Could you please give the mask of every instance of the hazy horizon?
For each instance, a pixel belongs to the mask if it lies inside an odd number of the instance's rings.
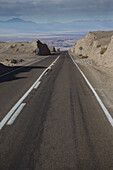
[[[113,30],[113,1],[111,0],[79,0],[48,0],[0,0],[0,20],[3,21],[10,20],[13,18],[17,18],[21,19],[25,21],[30,21],[34,23],[33,27],[28,30],[28,27],[27,29],[23,27],[23,33],[41,33],[42,31],[48,33],[46,32],[59,31],[76,31],[87,32],[97,30]],[[16,23],[16,25],[12,25],[12,27],[8,28],[8,23],[6,29],[4,26],[2,30],[0,26],[0,33],[7,33],[7,29],[8,29],[12,32],[9,33],[19,33],[19,31],[16,32],[16,27],[18,30],[19,24]],[[1,27],[1,22],[0,25]]]
[[[32,41],[37,39],[46,40],[60,40],[58,39],[65,40],[75,40],[75,43],[79,39],[83,37],[90,31],[106,31],[113,30],[113,18],[112,20],[113,12],[113,1],[111,0],[74,0],[37,0],[0,0],[0,41]]]

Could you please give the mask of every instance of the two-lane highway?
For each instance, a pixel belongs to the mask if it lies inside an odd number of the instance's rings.
[[[25,106],[13,123],[11,125],[7,123],[5,125],[0,131],[0,170],[72,170],[113,170],[113,128],[107,118],[94,95],[67,52],[63,52],[58,59],[43,76],[38,88],[33,89],[29,94],[22,102]],[[7,77],[1,78],[0,89],[0,120],[2,121],[8,112],[13,106],[25,93],[33,84],[44,70],[58,57],[56,56],[45,59],[39,63],[34,64],[31,68],[24,67],[22,71],[15,74],[7,75]]]
[[[15,71],[11,70],[13,71],[9,74],[4,75],[6,76],[0,76],[0,99],[1,97],[0,106],[0,120],[2,120],[2,119],[6,114],[21,97],[32,85],[44,70],[56,59],[57,55],[56,56],[48,57],[42,60],[40,60],[31,65],[17,68],[15,66],[14,69]]]

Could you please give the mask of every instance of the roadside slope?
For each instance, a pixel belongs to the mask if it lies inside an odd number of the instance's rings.
[[[113,31],[107,31],[109,32],[102,31],[98,31],[96,32],[92,32],[88,33],[85,38],[80,40],[70,49],[70,53],[78,64],[79,64],[81,68],[90,81],[93,86],[97,92],[101,97],[103,101],[107,106],[110,111],[113,112],[113,104],[112,106],[113,100],[113,70],[112,72],[113,64]]]

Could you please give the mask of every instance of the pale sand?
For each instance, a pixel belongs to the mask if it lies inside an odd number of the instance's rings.
[[[0,42],[0,75],[5,74],[3,73],[8,72],[10,71],[18,66],[24,66],[26,65],[34,62],[44,58],[48,56],[41,56],[37,55],[34,51],[37,47],[36,41],[32,43],[9,43],[5,42],[5,43]],[[16,63],[12,63],[12,61],[16,61]]]
[[[89,32],[86,36],[86,37],[80,40],[71,48],[71,52],[80,56],[83,58],[87,57],[92,62],[96,63],[96,65],[108,68],[113,67],[113,31],[98,31],[94,32]]]
[[[36,48],[36,44],[34,43],[0,43],[0,63],[2,63],[7,66],[19,66],[24,65],[38,59],[38,58],[42,58],[42,56],[39,56],[34,53],[34,51]],[[10,62],[15,59],[17,63],[15,64]]]

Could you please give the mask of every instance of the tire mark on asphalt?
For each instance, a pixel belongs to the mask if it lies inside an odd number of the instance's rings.
[[[87,145],[88,148],[91,161],[91,165],[94,170],[95,168],[95,170],[99,168],[99,166],[98,168],[99,164],[97,156],[93,146],[92,142],[90,138],[89,130],[88,129],[86,120],[85,115],[85,113],[83,109],[83,104],[81,103],[80,94],[78,89],[76,89],[78,102],[80,110],[81,118],[84,131]]]
[[[28,133],[24,138],[26,139],[23,139],[24,143],[24,146],[22,147],[22,151],[18,156],[18,152],[15,156],[15,160],[14,158],[13,161],[10,166],[9,170],[15,169],[19,170],[24,169],[28,167],[30,167],[27,169],[32,170],[30,169],[34,170],[35,168],[35,163],[39,164],[38,163],[41,154],[40,151],[40,147],[43,140],[44,124],[45,123],[47,119],[48,109],[50,108],[52,96],[54,91],[55,83],[56,80],[58,75],[59,75],[61,68],[62,70],[62,65],[64,61],[64,57],[61,61],[60,59],[60,64],[57,65],[60,65],[56,68],[59,68],[54,70],[49,74],[48,74],[46,78],[45,76],[43,80],[42,78],[43,89],[42,87],[41,91],[39,95],[39,99],[42,95],[43,96],[46,94],[45,98],[40,101],[39,102],[37,106],[39,111],[40,112],[42,113],[40,123],[41,124],[37,125],[33,122],[36,122],[36,118],[34,117],[32,121],[31,119],[32,127],[31,125]],[[28,158],[24,157],[24,155],[28,155]],[[54,73],[52,72],[55,71]],[[24,159],[24,163],[23,161]]]
[[[76,169],[79,169],[79,165],[80,163],[78,153],[78,149],[77,151],[78,145],[77,141],[77,137],[76,133],[77,135],[76,128],[75,115],[74,101],[73,100],[72,89],[70,89],[70,104],[71,108],[69,109],[71,109],[71,113],[72,127],[73,137],[75,148],[75,155],[76,165]]]
[[[87,163],[90,162],[90,166],[88,167],[95,169],[99,168],[99,162],[95,151],[91,140],[90,137],[89,131],[87,125],[86,119],[85,117],[85,113],[83,109],[85,109],[82,103],[81,104],[81,100],[80,91],[82,91],[81,95],[82,94],[84,94],[84,96],[88,96],[87,91],[83,86],[81,78],[78,82],[77,76],[76,79],[76,83],[78,84],[79,89],[77,88],[75,89],[75,85],[74,83],[75,81],[72,79],[75,79],[71,74],[72,72],[70,71],[70,100],[71,112],[72,126],[73,136],[75,147],[75,153],[76,163],[77,169],[85,169],[84,165],[81,164],[79,149],[80,145],[77,136],[80,135],[78,131],[78,127],[80,130],[80,126],[79,123],[81,122],[77,122],[79,116],[81,120],[84,132],[86,145],[87,145],[86,147],[88,148],[89,152],[88,152],[90,159]],[[72,67],[71,70],[77,72],[74,74],[77,74],[78,70],[74,70]],[[74,92],[73,90],[74,88],[75,90]],[[80,110],[78,113],[78,109]],[[80,115],[77,114],[80,113]],[[84,146],[84,143],[83,144]]]

